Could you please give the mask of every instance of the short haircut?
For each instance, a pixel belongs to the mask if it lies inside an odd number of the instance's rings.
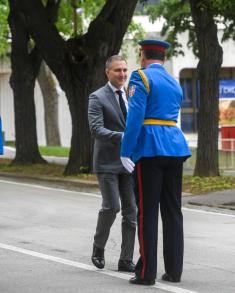
[[[106,64],[106,69],[110,69],[113,61],[123,61],[127,63],[124,57],[123,57],[119,55],[115,55],[111,56],[107,59]]]
[[[142,50],[146,59],[148,60],[151,59],[164,61],[165,57],[165,53],[160,51],[154,50]]]

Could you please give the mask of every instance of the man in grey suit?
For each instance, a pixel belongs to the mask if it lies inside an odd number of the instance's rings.
[[[114,55],[109,58],[106,63],[106,74],[108,78],[108,82],[106,85],[94,92],[89,97],[88,117],[91,134],[94,138],[93,169],[97,176],[102,196],[102,206],[99,212],[96,230],[94,237],[92,261],[95,266],[101,269],[105,267],[104,251],[106,243],[108,239],[111,227],[116,217],[121,208],[122,218],[122,237],[121,252],[118,264],[118,271],[124,271],[133,272],[135,268],[133,261],[133,256],[136,227],[136,206],[133,188],[133,177],[124,168],[120,159],[120,145],[125,126],[126,112],[127,102],[124,87],[127,77],[127,65],[125,60],[119,55]]]

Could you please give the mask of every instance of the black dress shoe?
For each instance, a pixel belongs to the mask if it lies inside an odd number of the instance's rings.
[[[102,269],[104,268],[105,264],[104,253],[104,249],[101,249],[97,247],[94,244],[93,247],[93,251],[91,259],[93,263],[97,268]]]
[[[132,284],[142,285],[146,285],[148,286],[153,285],[155,284],[155,280],[143,280],[135,276],[135,277],[132,278],[128,281]]]
[[[165,274],[162,275],[162,280],[170,282],[172,282],[176,283],[181,281],[181,279],[179,276],[178,278],[169,276],[166,272]]]
[[[130,272],[134,272],[135,270],[135,265],[132,261],[126,260],[119,260],[118,265],[118,271]]]

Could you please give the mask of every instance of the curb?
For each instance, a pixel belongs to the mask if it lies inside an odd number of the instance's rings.
[[[15,179],[19,179],[30,180],[30,181],[34,180],[34,181],[50,183],[58,185],[61,185],[72,188],[71,187],[94,190],[95,189],[99,189],[99,186],[97,181],[90,181],[78,179],[72,179],[66,178],[68,179],[52,177],[40,176],[25,175],[14,173],[0,172],[0,176],[3,177]],[[182,192],[182,197],[189,197],[194,195],[186,192]]]
[[[18,179],[22,181],[32,182],[45,183],[49,185],[65,188],[69,190],[82,191],[94,193],[100,193],[99,186],[97,181],[91,181],[78,179],[60,178],[44,176],[36,176],[11,173],[4,172],[0,172],[0,176],[11,179]],[[197,201],[193,201],[192,197],[196,196],[200,197],[204,195],[196,195],[186,192],[182,192],[182,196],[184,199],[184,205],[196,206],[201,207],[203,206],[211,208],[217,208],[229,210],[234,211],[235,209],[234,205],[232,205],[231,201],[227,202],[216,203],[210,203]]]
[[[92,190],[100,188],[97,181],[89,181],[78,179],[66,179],[53,177],[41,176],[33,176],[29,175],[15,174],[4,172],[0,172],[0,176],[3,177],[15,179],[20,179],[34,181],[49,183],[51,183],[55,185],[62,185],[66,187],[74,187],[80,189],[90,189]]]
[[[188,201],[187,204],[187,205],[199,207],[205,207],[221,209],[235,211],[235,206],[231,204],[233,203],[216,204],[208,204],[196,202],[192,202]]]

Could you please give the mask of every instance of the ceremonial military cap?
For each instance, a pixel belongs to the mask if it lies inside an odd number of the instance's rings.
[[[167,41],[157,40],[143,40],[137,43],[142,47],[143,50],[155,50],[163,52],[170,47],[170,43],[166,42]]]

